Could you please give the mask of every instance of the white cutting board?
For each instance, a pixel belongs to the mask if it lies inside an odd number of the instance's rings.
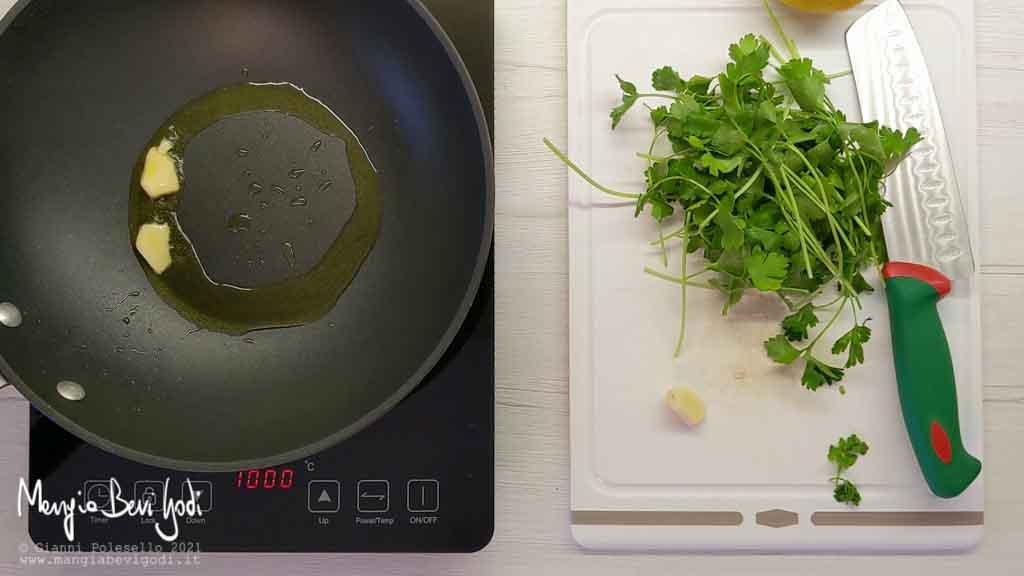
[[[574,537],[586,548],[610,550],[671,550],[892,552],[966,550],[977,544],[983,533],[983,475],[960,497],[945,501],[930,494],[914,459],[899,409],[883,291],[863,301],[875,335],[866,351],[867,363],[848,372],[845,397],[834,390],[807,391],[799,385],[799,370],[778,368],[766,358],[761,342],[776,333],[785,309],[774,300],[750,296],[726,318],[721,317],[722,296],[691,288],[687,340],[681,358],[672,358],[681,305],[677,287],[643,274],[644,265],[662,266],[658,251],[647,244],[657,233],[648,216],[634,220],[633,212],[571,174],[569,188],[572,517]],[[568,0],[569,155],[604,185],[624,191],[642,191],[644,162],[634,154],[650,145],[649,117],[639,105],[613,133],[607,113],[621,98],[614,74],[637,83],[641,92],[650,91],[650,73],[659,66],[674,65],[683,76],[716,74],[725,64],[728,45],[750,31],[776,38],[759,0]],[[973,2],[961,0],[919,0],[904,2],[928,60],[947,128],[978,253]],[[976,282],[961,283],[940,305],[956,367],[961,425],[967,450],[983,460],[982,392],[979,300]],[[859,8],[833,17],[814,17],[779,8],[782,23],[804,53],[829,73],[849,69],[844,30],[874,2]],[[826,449],[836,438],[857,432],[872,448],[850,473],[865,497],[858,510],[834,503]],[[681,383],[697,389],[708,404],[707,422],[694,431],[684,428],[663,405],[665,391]],[[848,78],[833,82],[830,93],[834,102],[854,120],[860,117],[853,81]],[[679,273],[678,252],[673,252],[669,272]],[[689,270],[700,270],[701,259],[692,258]]]

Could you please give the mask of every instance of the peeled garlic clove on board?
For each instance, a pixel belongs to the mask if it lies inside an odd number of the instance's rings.
[[[688,387],[680,386],[669,391],[666,396],[666,403],[690,428],[698,425],[705,419],[706,409],[704,402],[697,394],[694,390]]]

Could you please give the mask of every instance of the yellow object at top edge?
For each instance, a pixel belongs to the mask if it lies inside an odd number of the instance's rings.
[[[819,13],[827,13],[840,11],[848,9],[862,2],[862,0],[779,0],[784,4],[800,10]]]

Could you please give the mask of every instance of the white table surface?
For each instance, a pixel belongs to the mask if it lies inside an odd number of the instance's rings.
[[[988,576],[1024,573],[1024,435],[1024,362],[1024,161],[1024,3],[1019,0],[977,0],[977,63],[983,242],[980,259],[984,275],[984,333],[986,448],[986,539],[979,549],[966,556],[873,558],[861,557],[702,556],[600,555],[579,551],[569,534],[567,261],[566,172],[540,144],[545,135],[564,145],[566,137],[565,0],[496,0],[497,282],[497,374],[496,535],[490,547],[473,556],[375,556],[281,555],[247,556],[203,555],[199,567],[182,569],[148,568],[147,573],[280,575],[285,574],[513,574],[579,576],[641,574],[861,575],[865,573],[939,576],[972,574]],[[0,393],[0,574],[128,574],[140,568],[26,568],[19,563],[18,545],[27,541],[24,522],[15,513],[17,478],[27,474],[27,413],[25,401],[8,389]],[[0,13],[6,12],[14,0],[0,0]]]

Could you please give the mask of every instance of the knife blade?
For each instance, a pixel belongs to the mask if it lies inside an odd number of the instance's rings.
[[[882,221],[889,261],[883,268],[890,315],[895,369],[902,412],[914,453],[930,489],[938,497],[951,498],[961,494],[979,475],[982,463],[964,449],[960,430],[954,367],[938,307],[939,301],[950,293],[954,284],[970,286],[975,270],[970,238],[948,141],[927,64],[908,17],[899,0],[887,0],[857,20],[847,32],[847,44],[864,122],[874,121],[905,132],[915,127],[923,138],[886,182],[886,199],[892,204]]]

